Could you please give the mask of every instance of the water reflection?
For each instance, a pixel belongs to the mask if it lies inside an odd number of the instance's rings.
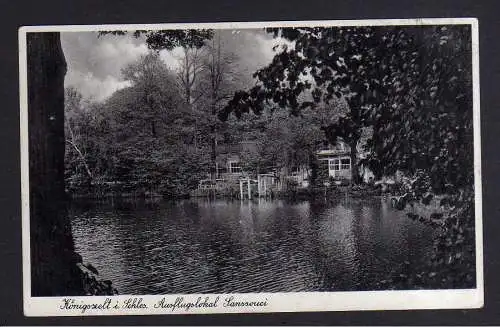
[[[432,246],[432,228],[406,218],[401,212],[394,211],[387,202],[378,198],[358,200],[343,198],[335,202],[306,202],[267,201],[262,199],[253,201],[226,201],[188,200],[175,202],[141,203],[136,202],[92,203],[73,203],[70,210],[76,247],[86,261],[92,262],[104,277],[110,279],[122,294],[132,294],[305,291],[367,290],[373,288],[377,281],[385,277],[392,267],[406,261],[415,266],[425,261]]]

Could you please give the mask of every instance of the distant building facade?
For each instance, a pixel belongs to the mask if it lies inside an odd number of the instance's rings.
[[[244,141],[237,144],[225,145],[219,145],[217,148],[217,163],[216,161],[217,178],[231,180],[238,179],[243,176],[247,175],[244,170],[242,161],[241,154],[246,151],[255,151],[256,146],[255,142],[248,141]]]
[[[340,140],[334,145],[329,145],[328,147],[317,152],[318,161],[320,162],[320,169],[326,170],[328,172],[328,176],[334,179],[343,180],[352,180],[352,170],[353,168],[350,155],[351,149],[345,142]],[[368,154],[358,147],[357,152],[358,173],[362,180],[366,183],[375,178],[374,173],[367,167],[358,163]]]
[[[351,174],[352,165],[351,164],[350,151],[350,147],[342,141],[338,141],[336,145],[329,145],[328,148],[318,151],[317,154],[318,161],[320,162],[320,169],[328,171],[328,176],[337,179],[343,179],[350,180],[352,175]]]
[[[350,148],[344,141],[339,141],[334,145],[330,145],[316,152],[317,159],[319,162],[319,177],[324,179],[326,178],[349,182],[352,178],[351,170],[353,169],[350,156]],[[223,181],[236,181],[242,178],[248,178],[251,174],[244,169],[245,165],[241,153],[256,150],[256,143],[251,141],[245,141],[237,144],[218,146],[217,151],[217,173],[216,180]],[[309,187],[311,172],[308,165],[301,165],[293,167],[285,167],[271,171],[259,172],[266,174],[273,174],[280,179],[283,185],[292,184],[302,188]],[[373,173],[366,167],[358,167],[360,176],[365,183],[374,178]],[[365,155],[359,148],[358,150],[358,163]]]

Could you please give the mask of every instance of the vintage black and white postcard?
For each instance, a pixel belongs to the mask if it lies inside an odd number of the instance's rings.
[[[30,26],[19,29],[20,68],[23,231],[24,313],[28,316],[185,314],[314,311],[476,308],[483,306],[483,274],[479,82],[478,21],[473,18],[270,22],[194,24],[69,26]]]

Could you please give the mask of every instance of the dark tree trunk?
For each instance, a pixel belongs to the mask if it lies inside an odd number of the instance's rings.
[[[27,33],[28,102],[30,205],[31,269],[32,296],[76,295],[82,293],[76,263],[81,261],[75,253],[69,218],[66,211],[65,202],[64,167],[65,142],[64,127],[64,78],[66,71],[66,64],[61,46],[59,33]]]
[[[211,177],[212,179],[216,179],[218,174],[217,173],[217,150],[216,121],[217,117],[216,116],[216,107],[215,103],[216,95],[212,93],[212,106],[211,110],[212,116],[213,121],[211,127],[211,145],[212,149],[211,154]]]
[[[309,167],[311,172],[310,177],[310,186],[314,187],[317,186],[318,178],[318,176],[319,164],[316,156],[315,153],[310,153],[309,156]]]
[[[212,180],[217,178],[217,146],[216,137],[215,135],[216,131],[215,126],[212,126],[211,129],[212,138],[211,139],[211,166],[210,171]]]
[[[357,148],[356,148],[358,141],[356,141],[358,140],[354,141],[349,144],[350,148],[351,171],[351,183],[355,184],[359,184],[360,181],[357,162]]]
[[[186,103],[187,105],[191,105],[191,87],[188,85],[186,87]],[[188,73],[186,73],[186,78],[189,78]],[[187,83],[188,84],[189,84],[189,79]]]
[[[153,119],[151,122],[151,133],[153,138],[156,138],[157,136],[157,135],[156,129],[155,122]]]

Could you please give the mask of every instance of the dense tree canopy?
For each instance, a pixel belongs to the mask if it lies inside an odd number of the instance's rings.
[[[468,25],[449,26],[368,26],[267,29],[269,33],[287,40],[286,44],[278,47],[272,61],[253,75],[256,82],[251,88],[248,78],[239,72],[238,58],[224,48],[217,33],[210,30],[162,31],[136,31],[135,36],[143,35],[151,53],[125,68],[122,75],[131,85],[117,92],[102,104],[87,104],[74,92],[68,92],[67,144],[70,170],[82,180],[128,183],[169,196],[179,195],[193,189],[209,170],[216,177],[217,145],[250,141],[256,145],[240,153],[243,169],[254,174],[276,169],[308,165],[313,176],[317,168],[316,153],[327,141],[334,145],[340,138],[351,147],[352,180],[359,181],[357,164],[369,165],[378,179],[401,171],[404,177],[395,206],[401,209],[418,202],[428,206],[434,198],[439,198],[438,206],[445,209],[446,216],[435,213],[428,218],[444,230],[436,244],[434,273],[425,284],[470,285],[474,282],[474,237],[471,33]],[[183,47],[180,69],[175,73],[166,68],[157,52]],[[450,280],[444,277],[450,270],[454,271]],[[360,149],[368,156],[359,158]]]
[[[68,127],[75,127],[76,121],[85,120],[89,117],[83,109],[78,95],[70,90],[66,94],[66,99],[71,99],[66,105],[68,120],[65,116],[65,105],[64,78],[67,66],[61,45],[59,32],[27,33],[28,107],[29,122],[30,230],[31,264],[31,290],[33,296],[76,295],[86,295],[81,272],[76,266],[82,260],[74,251],[70,222],[66,211],[65,178],[65,149],[71,141],[73,151],[80,150],[79,159],[82,165],[88,168],[87,176],[94,178],[96,172],[91,167],[90,146],[87,152],[83,150],[90,143],[80,134],[75,132],[72,137]],[[150,42],[154,48],[160,39],[168,48],[188,40],[189,45],[200,46],[199,37],[210,38],[210,31],[166,32],[162,39],[151,33]],[[108,124],[107,120],[96,119],[96,126]],[[106,157],[95,155],[104,161]],[[66,135],[70,138],[65,138],[65,121],[66,123]]]
[[[432,273],[432,279],[435,284],[460,285],[474,283],[474,226],[473,181],[472,74],[471,30],[469,24],[452,26],[289,28],[268,29],[270,33],[288,40],[289,44],[278,50],[271,63],[255,73],[257,84],[249,90],[237,92],[219,116],[225,120],[232,111],[239,117],[248,110],[261,114],[266,103],[288,110],[291,114],[298,115],[307,108],[314,108],[319,104],[329,104],[333,98],[343,98],[348,104],[349,110],[334,122],[324,126],[325,136],[333,143],[340,137],[351,145],[351,161],[356,164],[356,147],[364,127],[372,128],[373,134],[366,144],[370,154],[364,161],[380,177],[402,171],[407,178],[401,191],[405,195],[398,199],[397,206],[401,209],[417,200],[428,205],[435,194],[441,194],[440,204],[448,209],[448,215],[441,221],[445,230],[436,244],[435,265],[444,274]],[[455,271],[450,278],[444,276],[451,270]],[[332,115],[337,113],[332,105]]]
[[[214,33],[213,30],[207,29],[174,29],[170,30],[137,30],[132,32],[133,36],[137,38],[143,36],[149,48],[156,51],[163,50],[172,50],[177,47],[200,48],[205,45],[205,41],[211,39]],[[109,34],[114,35],[124,35],[128,33],[125,31],[100,31],[98,35],[105,35]]]
[[[141,187],[147,190],[153,190],[166,194],[175,194],[176,188],[185,190],[196,185],[202,171],[198,166],[198,175],[193,173],[185,174],[178,167],[190,168],[194,165],[203,165],[204,153],[192,145],[193,122],[197,119],[194,113],[185,103],[180,93],[173,73],[168,70],[157,54],[151,53],[124,68],[124,76],[131,82],[131,86],[117,91],[104,103],[88,105],[86,109],[81,110],[87,113],[85,117],[81,116],[78,122],[79,128],[91,134],[86,144],[88,148],[88,164],[95,173],[94,179],[95,183],[110,182],[125,183],[134,188]],[[71,101],[67,101],[67,112],[71,111]]]
[[[419,169],[428,169],[436,181],[434,186],[436,191],[443,192],[446,184],[462,187],[471,183],[472,108],[471,95],[471,50],[470,27],[457,25],[445,27],[351,27],[270,29],[269,32],[293,42],[277,52],[270,65],[254,73],[259,82],[248,91],[237,92],[232,100],[221,114],[223,120],[232,111],[239,115],[250,110],[260,114],[264,103],[273,103],[295,114],[308,107],[315,107],[320,103],[330,103],[335,97],[345,99],[349,108],[348,112],[338,118],[336,122],[324,126],[326,137],[333,142],[339,137],[345,140],[354,148],[360,140],[362,128],[369,126],[374,127],[373,139],[369,143],[372,154],[370,164],[378,175],[394,173],[398,169],[411,173]]]

